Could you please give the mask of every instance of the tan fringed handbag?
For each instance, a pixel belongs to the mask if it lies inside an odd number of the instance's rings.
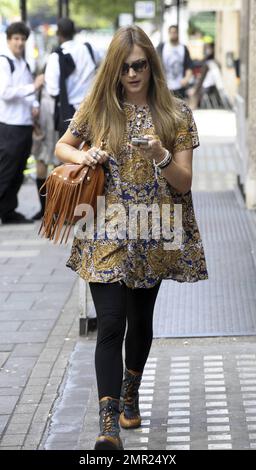
[[[104,186],[104,171],[101,164],[96,164],[95,169],[87,165],[73,164],[66,163],[57,167],[51,172],[43,186],[40,189],[46,188],[46,199],[45,210],[43,218],[38,234],[57,243],[61,235],[60,244],[65,239],[65,243],[67,242],[72,225],[85,215],[74,216],[75,207],[80,204],[90,204],[96,214],[97,196],[103,194]],[[85,143],[83,150],[88,150],[89,146]]]

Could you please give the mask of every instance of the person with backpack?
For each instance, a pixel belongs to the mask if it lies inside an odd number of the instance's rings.
[[[55,98],[55,129],[58,130],[60,137],[64,134],[74,113],[89,90],[95,75],[96,69],[100,61],[100,54],[88,43],[82,44],[74,40],[75,30],[74,22],[68,18],[61,18],[57,24],[57,34],[59,42],[59,46],[49,57],[46,68],[45,75],[46,88],[49,94]]]
[[[16,22],[9,25],[7,29],[7,47],[4,53],[0,55],[0,75],[1,79],[0,84],[0,217],[2,224],[17,223],[28,223],[33,221],[27,218],[22,214],[16,211],[18,203],[17,195],[23,181],[23,172],[25,168],[27,159],[30,154],[32,142],[33,119],[39,114],[39,104],[36,98],[35,92],[41,88],[44,80],[43,75],[38,75],[34,81],[29,66],[23,58],[26,41],[29,37],[30,31],[24,22]]]
[[[169,42],[161,43],[157,46],[157,51],[160,57],[165,72],[168,88],[173,92],[176,97],[184,99],[186,96],[186,89],[192,76],[192,63],[189,52],[187,47],[179,42],[179,33],[178,26],[173,25],[168,28],[169,36]]]

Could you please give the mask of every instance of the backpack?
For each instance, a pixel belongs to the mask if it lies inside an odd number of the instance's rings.
[[[69,104],[66,86],[66,80],[72,73],[75,69],[75,64],[73,59],[70,53],[64,54],[62,49],[60,46],[53,51],[58,54],[59,58],[60,74],[60,93],[55,99],[54,120],[54,124],[55,130],[59,131],[60,136],[64,134],[68,128],[69,122],[75,112],[75,109],[73,105]],[[89,43],[83,44],[86,46],[94,64],[96,69],[97,66],[95,58],[92,47]]]

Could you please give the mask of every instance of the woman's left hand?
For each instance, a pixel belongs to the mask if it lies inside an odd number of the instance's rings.
[[[148,145],[146,146],[140,145],[142,146],[135,146],[131,144],[130,144],[132,148],[139,150],[142,156],[146,158],[150,158],[152,161],[153,159],[157,162],[161,161],[164,158],[166,150],[162,145],[160,140],[156,136],[148,135],[144,135],[143,137],[147,139],[148,139]]]

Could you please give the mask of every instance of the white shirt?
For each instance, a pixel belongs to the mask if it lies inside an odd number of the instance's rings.
[[[166,42],[163,47],[162,55],[162,59],[167,81],[168,87],[171,90],[177,90],[182,88],[181,82],[184,74],[184,67],[185,49],[184,45],[180,44],[176,46],[172,46],[170,42]]]
[[[77,42],[73,40],[65,41],[61,46],[64,54],[69,53],[72,57],[75,64],[75,69],[66,81],[66,85],[69,104],[73,105],[77,109],[78,107],[89,90],[95,75],[95,65],[91,57],[86,45]],[[59,57],[57,53],[53,52],[49,57],[46,68],[45,77],[46,89],[51,96],[57,96],[60,92],[59,84],[60,76]],[[99,63],[99,57],[94,49],[96,63]]]
[[[206,61],[207,67],[208,65],[208,70],[204,79],[203,84],[202,83],[203,88],[208,88],[215,85],[219,90],[220,90],[224,89],[224,85],[219,67],[215,61],[214,59],[211,59]]]
[[[0,122],[11,125],[32,125],[31,107],[40,105],[36,99],[32,75],[28,68],[24,59],[15,57],[8,47],[5,51],[0,52],[7,56],[13,61],[15,67],[13,73],[11,70],[10,65],[6,57],[0,57]]]

